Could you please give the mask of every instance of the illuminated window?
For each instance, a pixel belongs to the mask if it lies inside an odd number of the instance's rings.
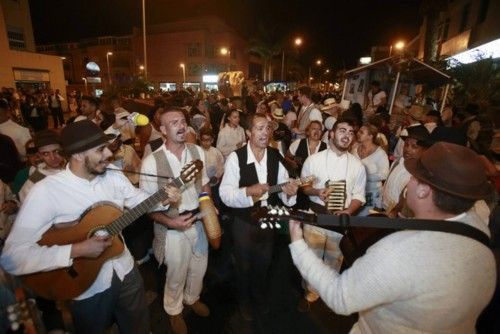
[[[9,41],[9,47],[12,49],[22,49],[20,50],[26,49],[26,44],[24,36],[24,33],[22,28],[11,27],[7,27],[8,30],[7,33]]]

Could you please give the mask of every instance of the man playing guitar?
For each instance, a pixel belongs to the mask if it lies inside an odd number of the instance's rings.
[[[302,230],[299,223],[290,221],[290,247],[293,260],[303,277],[314,287],[325,302],[334,312],[344,315],[359,313],[359,319],[349,333],[474,333],[476,320],[493,295],[496,281],[495,259],[491,250],[477,239],[458,234],[427,230],[403,230],[392,233],[375,243],[342,274],[323,263],[304,242]],[[405,166],[412,176],[408,184],[407,203],[417,219],[431,220],[432,226],[445,220],[457,229],[466,225],[481,234],[489,235],[489,229],[472,208],[475,201],[488,196],[492,189],[480,160],[472,150],[458,145],[446,143],[435,143],[419,159],[405,160]],[[391,219],[386,223],[391,226]]]
[[[68,267],[72,268],[73,261],[79,258],[98,258],[112,243],[110,236],[95,235],[80,242],[64,245],[42,246],[37,243],[46,231],[54,225],[77,221],[86,210],[99,202],[110,202],[120,208],[132,208],[150,196],[146,192],[134,187],[121,172],[107,171],[108,160],[112,154],[107,147],[114,135],[105,135],[101,129],[91,121],[85,120],[68,125],[62,130],[61,137],[63,148],[69,162],[66,169],[55,175],[48,176],[34,186],[25,200],[3,250],[0,264],[11,274],[22,275]],[[149,333],[149,318],[142,279],[130,253],[126,247],[121,254],[105,262],[101,268],[94,283],[70,304],[76,333],[103,333],[116,321],[121,333]],[[172,201],[176,201],[180,196],[177,188],[167,187],[166,191]],[[45,284],[56,284],[56,282],[48,282]],[[169,204],[169,199],[162,204]]]

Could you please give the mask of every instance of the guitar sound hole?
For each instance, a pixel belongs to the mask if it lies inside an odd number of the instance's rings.
[[[103,237],[103,238],[111,236],[110,235],[110,234],[107,230],[103,229],[99,229],[94,231],[93,235],[99,237]]]

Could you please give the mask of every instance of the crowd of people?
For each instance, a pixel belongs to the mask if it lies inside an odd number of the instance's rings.
[[[1,177],[0,188],[0,239],[3,245],[0,264],[9,274],[20,275],[71,267],[75,259],[100,256],[112,244],[109,236],[95,235],[86,240],[47,247],[37,243],[53,225],[75,221],[97,203],[110,202],[122,210],[130,210],[163,188],[169,195],[167,200],[150,206],[140,221],[139,233],[124,236],[128,245],[122,254],[105,262],[93,284],[73,299],[70,308],[77,333],[102,333],[115,322],[122,333],[150,333],[149,320],[142,279],[137,268],[153,254],[160,265],[166,265],[163,305],[174,333],[188,333],[182,311],[186,306],[202,317],[210,316],[210,308],[200,300],[209,254],[207,236],[199,214],[198,194],[205,192],[212,195],[233,253],[239,311],[244,322],[269,312],[266,288],[278,238],[276,229],[263,229],[254,217],[268,206],[283,206],[324,215],[361,217],[384,214],[387,224],[400,219],[445,220],[471,226],[489,237],[489,219],[497,204],[494,186],[498,173],[494,164],[495,155],[486,143],[489,129],[479,122],[480,106],[471,103],[454,117],[455,122],[443,122],[442,114],[430,105],[407,105],[396,122],[387,111],[387,99],[378,82],[373,82],[364,107],[355,102],[346,109],[331,94],[315,92],[305,85],[292,92],[253,92],[247,96],[227,98],[214,92],[181,91],[155,97],[150,107],[114,95],[99,97],[70,95],[71,118],[64,120],[60,91],[28,95],[4,88],[0,102]],[[297,308],[305,313],[320,298],[338,314],[360,313],[352,333],[398,333],[421,332],[473,333],[477,319],[495,292],[496,266],[492,251],[471,237],[433,231],[397,231],[375,243],[348,269],[340,245],[344,234],[321,227],[290,221],[290,254],[303,279],[303,296]],[[180,176],[185,165],[200,159],[205,164],[196,179],[177,189],[168,180]],[[47,329],[63,328],[54,304],[41,298]],[[146,249],[135,249],[129,238],[146,237],[148,228],[154,231]],[[48,129],[48,113],[53,116],[52,129]],[[137,121],[142,112],[150,122]],[[298,182],[313,176],[312,183]]]

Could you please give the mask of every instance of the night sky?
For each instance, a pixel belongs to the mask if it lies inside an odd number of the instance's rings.
[[[417,35],[422,19],[419,9],[421,0],[346,0],[339,1],[291,0],[146,0],[148,24],[203,15],[217,15],[247,38],[256,37],[259,26],[264,26],[269,33],[266,37],[276,40],[289,40],[291,46],[294,36],[301,35],[304,40],[299,59],[303,63],[311,62],[317,58],[323,59],[330,68],[354,67],[359,57],[369,54],[372,45],[388,45],[392,42],[401,39],[408,41]],[[129,34],[133,26],[141,27],[141,0],[30,0],[31,12],[35,37],[37,44],[70,41],[74,41],[86,37]]]

